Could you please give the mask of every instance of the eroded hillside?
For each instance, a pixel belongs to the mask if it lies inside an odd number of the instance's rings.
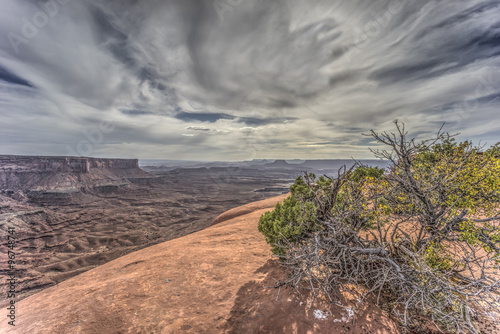
[[[23,298],[123,255],[142,248],[189,234],[207,227],[216,216],[231,208],[280,193],[271,191],[262,192],[258,189],[278,183],[266,178],[237,174],[206,169],[188,170],[177,170],[157,176],[147,173],[137,167],[137,160],[76,158],[26,157],[0,156],[0,239],[5,241],[8,227],[15,227],[17,260],[18,282],[18,298]],[[5,262],[7,255],[6,241],[0,244],[0,261]],[[8,271],[3,265],[0,274],[5,275]],[[6,282],[2,280],[0,288],[4,290]],[[8,301],[2,297],[0,304],[4,305]]]

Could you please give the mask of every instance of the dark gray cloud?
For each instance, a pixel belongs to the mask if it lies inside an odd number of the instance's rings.
[[[147,115],[151,115],[152,113],[148,111],[132,109],[122,109],[124,110],[120,110],[120,112],[126,115],[133,116]]]
[[[194,113],[180,112],[175,115],[175,119],[176,118],[185,122],[194,121],[215,123],[219,120],[224,119],[231,120],[235,118],[235,117],[227,114],[221,113]]]
[[[190,126],[186,129],[190,130],[199,131],[205,131],[207,132],[212,130],[209,128],[198,127],[192,126]]]
[[[9,71],[1,67],[0,68],[0,81],[2,81],[10,83],[17,85],[21,85],[33,88],[33,86],[27,81],[22,78],[21,78]]]
[[[238,117],[238,122],[246,124],[248,126],[260,126],[274,124],[280,124],[285,123],[292,122],[297,120],[297,118],[266,118],[246,117],[240,117],[239,119]]]
[[[424,137],[446,120],[450,132],[461,132],[463,138],[482,139],[492,144],[498,140],[500,80],[500,3],[494,0],[450,1],[424,0],[336,0],[251,0],[245,1],[213,0],[64,0],[32,1],[4,0],[0,14],[0,115],[2,153],[68,154],[68,146],[74,151],[85,142],[96,141],[84,153],[103,156],[137,156],[155,158],[215,159],[282,158],[370,157],[367,147],[374,144],[359,133],[374,129],[387,130],[395,117],[407,122],[416,136]],[[111,122],[113,130],[104,134],[101,122]]]

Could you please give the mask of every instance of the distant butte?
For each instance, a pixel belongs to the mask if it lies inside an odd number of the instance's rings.
[[[277,160],[272,163],[268,164],[265,165],[268,167],[283,167],[287,168],[291,166],[292,165],[288,164],[285,160]]]

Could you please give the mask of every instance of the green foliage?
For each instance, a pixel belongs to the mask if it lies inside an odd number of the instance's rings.
[[[310,196],[310,193],[304,185],[302,178],[298,178],[296,182],[292,187],[292,195],[285,199],[284,204],[278,203],[273,211],[267,212],[260,218],[258,226],[259,231],[265,235],[267,241],[272,247],[273,254],[283,254],[286,247],[287,242],[293,243],[302,237],[307,233],[313,232],[319,228],[317,224],[317,210],[313,203],[309,201],[302,202],[297,200],[297,196],[301,196],[305,197]]]
[[[454,263],[454,260],[444,252],[444,249],[442,245],[434,242],[428,245],[424,256],[425,262],[432,268],[441,271],[443,271],[451,269]]]
[[[498,159],[500,159],[500,142],[498,142],[498,143],[494,145],[489,149],[484,153],[489,157],[492,157]]]
[[[457,143],[452,137],[440,143],[424,147],[412,159],[412,179],[420,189],[433,189],[432,193],[428,193],[432,205],[439,205],[456,209],[468,209],[475,213],[479,210],[485,210],[489,212],[496,208],[496,203],[500,202],[500,148],[499,143],[482,153],[468,141]],[[400,213],[414,213],[424,209],[419,207],[418,202],[411,198],[406,190],[403,189],[393,201],[399,205],[396,211]],[[394,173],[404,173],[396,167]]]
[[[315,196],[323,194],[327,192],[331,184],[331,180],[321,176],[316,180],[316,176],[313,172],[305,175],[305,177],[301,176],[297,177],[294,184],[290,188],[291,193],[294,197],[303,201],[307,201],[312,200]],[[305,179],[311,180],[312,184],[308,185]]]
[[[353,172],[347,173],[346,181],[339,189],[334,198],[331,197],[332,189],[332,180],[323,176],[317,177],[312,173],[297,177],[295,183],[290,187],[291,195],[282,204],[278,203],[273,211],[265,213],[259,220],[259,231],[265,235],[267,241],[272,247],[273,253],[279,255],[284,253],[290,244],[296,243],[304,239],[307,235],[322,229],[321,222],[329,215],[344,215],[345,223],[350,225],[355,230],[368,230],[376,227],[375,221],[381,214],[386,215],[390,212],[387,201],[382,197],[377,199],[376,205],[368,210],[369,194],[379,191],[385,170],[377,167],[358,167]]]
[[[381,179],[386,171],[383,168],[375,167],[360,166],[354,170],[352,178],[355,182],[359,182],[362,179],[370,177],[376,179]]]
[[[365,286],[370,291],[386,291],[388,296],[386,300],[396,310],[405,309],[404,325],[411,324],[409,311],[427,316],[444,330],[463,332],[474,327],[470,317],[475,311],[470,306],[485,301],[483,294],[491,296],[499,290],[485,279],[476,279],[474,270],[482,269],[485,276],[495,263],[500,265],[500,142],[483,152],[468,141],[457,142],[447,134],[438,133],[438,137],[418,144],[413,140],[406,140],[405,129],[396,122],[398,133],[371,134],[377,141],[390,146],[391,151],[374,151],[376,157],[387,159],[392,163],[388,174],[382,168],[361,166],[339,173],[338,178],[318,177],[311,173],[297,178],[290,188],[291,194],[282,204],[277,204],[274,210],[263,215],[259,221],[259,228],[274,251],[292,269],[294,286],[307,277],[312,290],[317,289],[332,298],[332,284],[342,285],[344,281]]]

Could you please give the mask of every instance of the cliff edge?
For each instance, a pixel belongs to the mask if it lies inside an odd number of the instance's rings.
[[[283,289],[279,295],[274,286],[284,275],[276,261],[271,259],[269,247],[257,229],[258,218],[265,212],[273,208],[284,196],[275,198],[241,207],[239,212],[245,212],[250,206],[256,210],[228,219],[201,231],[129,254],[72,278],[16,303],[17,320],[14,327],[8,325],[5,319],[0,324],[0,333],[66,333],[301,333],[398,333],[395,325],[375,306],[360,311],[353,326],[346,309],[334,306],[329,314],[316,303],[309,310],[306,296],[301,297]]]
[[[24,156],[0,155],[0,189],[4,195],[20,200],[29,199],[35,202],[47,202],[47,198],[56,197],[66,197],[76,193],[96,191],[115,191],[119,188],[126,186],[137,180],[146,179],[152,177],[147,173],[139,168],[137,159],[106,159],[82,157],[58,157]]]

